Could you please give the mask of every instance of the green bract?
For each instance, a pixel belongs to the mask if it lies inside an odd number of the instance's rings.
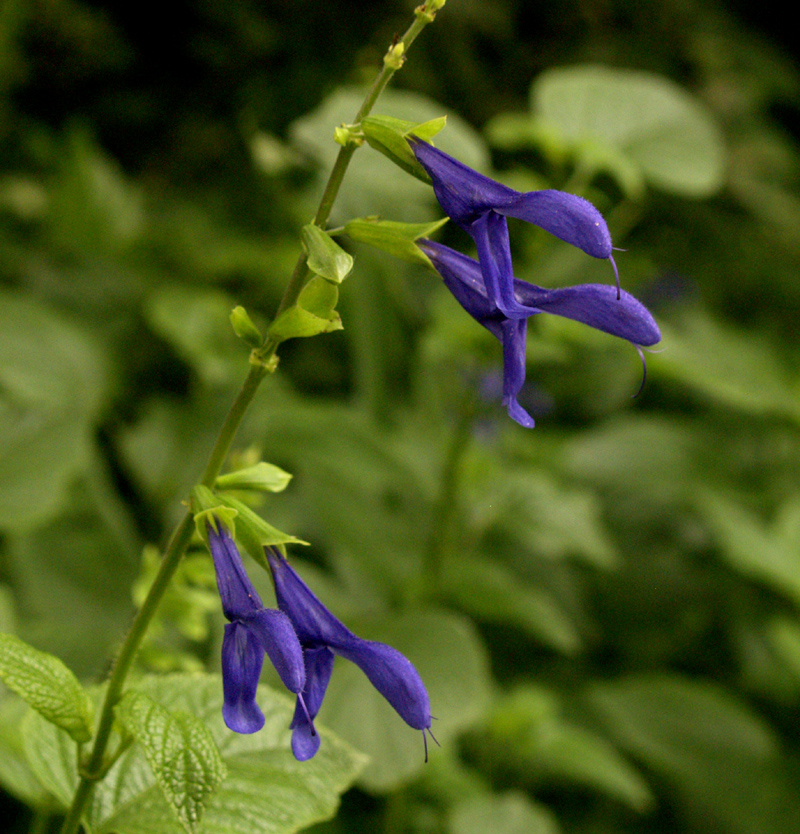
[[[315,224],[308,224],[302,228],[302,241],[308,256],[307,262],[310,269],[315,273],[335,284],[340,284],[353,268],[353,258],[334,241],[329,234]]]
[[[218,489],[236,490],[240,489],[275,492],[280,492],[284,490],[292,478],[291,474],[272,464],[264,462],[260,462],[255,465],[219,476],[216,480],[215,485]]]
[[[240,306],[236,306],[231,312],[230,319],[232,327],[237,336],[242,339],[249,345],[254,348],[260,347],[263,343],[263,336],[250,318],[244,307]]]
[[[309,544],[293,535],[284,533],[266,522],[245,504],[229,494],[220,494],[220,499],[228,507],[236,511],[236,541],[253,559],[267,570],[268,566],[263,548],[270,545],[281,545],[289,543],[298,544]]]
[[[364,217],[354,219],[345,225],[346,232],[353,239],[370,245],[404,260],[420,263],[432,269],[433,265],[428,257],[414,242],[420,238],[428,237],[445,224],[448,218],[429,223],[406,223],[384,220],[377,217]]]
[[[416,159],[406,139],[411,134],[428,141],[445,127],[446,117],[444,116],[422,123],[417,123],[386,116],[371,116],[364,119],[361,124],[366,139],[370,146],[382,153],[406,171],[427,184],[431,184],[431,179]]]
[[[335,308],[338,301],[338,288],[320,275],[313,277],[301,292],[296,303],[281,313],[270,326],[268,333],[269,337],[279,342],[292,338],[313,336],[318,334],[342,329],[341,319]]]

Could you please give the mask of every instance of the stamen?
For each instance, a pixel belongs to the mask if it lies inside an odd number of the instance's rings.
[[[617,296],[617,300],[620,300],[621,296],[620,280],[616,263],[612,255],[609,255],[608,258],[613,268],[615,276],[616,282]]]
[[[634,395],[632,395],[632,399],[638,397],[641,393],[645,385],[647,374],[646,362],[644,352],[642,348],[638,345],[633,344],[639,355],[643,365],[643,375],[641,383],[638,389]]]
[[[442,747],[438,741],[435,737],[430,728],[422,729],[425,755],[424,763],[428,763],[428,754],[427,735],[428,733],[438,747]]]
[[[311,729],[311,736],[316,736],[317,735],[314,723],[307,709],[305,702],[303,698],[302,693],[298,693],[297,697],[300,704]]]

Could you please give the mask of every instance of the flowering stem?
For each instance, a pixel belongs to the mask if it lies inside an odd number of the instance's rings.
[[[60,834],[77,834],[96,783],[104,777],[107,770],[106,753],[114,721],[114,709],[122,695],[126,679],[145,634],[191,539],[194,527],[192,513],[187,511],[173,532],[163,556],[159,570],[132,624],[115,661],[106,689],[92,749],[87,759],[79,766],[80,778],[74,797],[63,824]],[[212,488],[226,458],[236,433],[262,381],[276,366],[275,353],[279,343],[269,337],[262,347],[253,351],[248,375],[221,428],[200,481],[202,485]],[[355,120],[360,121],[369,113],[396,70],[401,66],[404,52],[427,24],[433,21],[435,12],[444,4],[444,0],[430,0],[415,11],[415,20],[399,42],[390,48],[381,70],[362,103]],[[350,161],[357,146],[353,143],[340,149],[323,193],[313,222],[322,228],[328,219]],[[295,303],[310,274],[305,255],[301,253],[276,312],[276,316]]]

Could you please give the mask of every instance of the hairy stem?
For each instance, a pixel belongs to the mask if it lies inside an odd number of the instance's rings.
[[[123,694],[125,682],[145,634],[191,539],[193,531],[193,516],[188,510],[173,532],[167,546],[157,575],[129,630],[113,666],[104,697],[93,745],[89,756],[80,769],[80,780],[61,830],[61,834],[77,834],[93,793],[94,786],[106,773],[106,754],[114,720],[114,709]],[[249,373],[222,426],[199,483],[211,489],[223,465],[237,431],[263,379],[275,366],[273,359],[279,343],[268,338],[262,347],[252,353]],[[441,8],[443,1],[419,7],[415,13],[415,20],[398,43],[403,44],[400,50],[394,45],[356,115],[355,122],[359,122],[369,113],[396,70],[401,66],[403,54],[425,26],[433,20],[435,9]],[[327,222],[348,166],[357,146],[353,144],[341,148],[326,184],[313,222],[321,227]],[[276,316],[295,303],[310,274],[305,255],[301,253],[277,310]]]

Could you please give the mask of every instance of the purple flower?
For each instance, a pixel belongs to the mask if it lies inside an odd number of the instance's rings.
[[[359,638],[343,625],[322,603],[276,549],[265,548],[272,572],[279,609],[289,617],[302,647],[306,669],[306,682],[302,694],[305,706],[299,698],[291,726],[293,730],[292,751],[300,762],[314,756],[321,744],[311,722],[319,711],[333,669],[334,655],[340,655],[359,666],[373,685],[412,728],[430,732],[431,718],[428,694],[418,673],[406,657],[388,645]]]
[[[306,682],[306,673],[301,645],[288,617],[278,609],[266,609],[245,571],[238,549],[226,528],[217,520],[216,527],[207,523],[208,538],[216,573],[217,583],[225,616],[230,622],[226,625],[222,647],[223,719],[231,730],[241,733],[255,733],[263,727],[265,719],[255,700],[256,692],[265,653],[269,656],[282,681],[289,690],[297,695],[302,705],[302,692]]]
[[[596,258],[609,259],[616,273],[610,236],[605,220],[593,205],[581,197],[556,190],[519,192],[476,172],[428,143],[411,136],[411,147],[417,159],[432,179],[435,194],[444,212],[459,226],[471,235],[476,244],[486,297],[491,305],[510,319],[525,319],[530,313],[515,296],[510,249],[506,217],[518,218],[538,226]],[[617,297],[619,297],[619,283],[617,275]]]
[[[525,428],[533,428],[534,421],[515,399],[524,382],[526,370],[526,339],[527,317],[539,313],[546,312],[575,320],[631,342],[638,347],[654,345],[661,337],[658,327],[649,311],[631,295],[623,291],[619,293],[610,285],[588,284],[548,290],[512,277],[515,303],[526,313],[524,318],[510,318],[491,300],[484,281],[484,273],[479,262],[448,247],[426,239],[421,239],[416,243],[429,258],[451,292],[468,313],[497,337],[503,348],[504,369],[503,378],[503,402],[512,418]]]

